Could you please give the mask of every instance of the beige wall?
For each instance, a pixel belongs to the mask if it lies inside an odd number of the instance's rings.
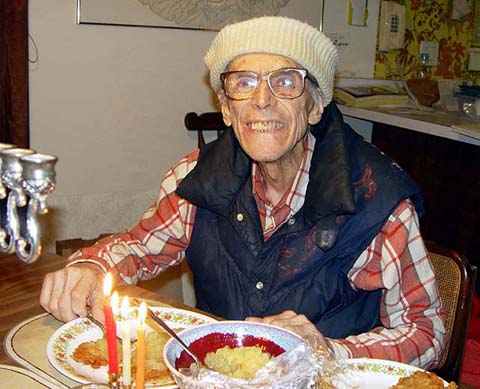
[[[196,147],[196,141],[193,134],[188,135],[183,125],[183,116],[189,111],[206,111],[214,109],[213,99],[205,80],[206,70],[203,64],[203,55],[213,37],[214,32],[173,29],[79,25],[75,23],[76,0],[31,0],[29,6],[30,33],[38,48],[38,62],[30,65],[31,148],[60,157],[57,167],[57,189],[49,200],[51,213],[42,220],[47,226],[44,239],[49,244],[57,239],[95,236],[102,232],[115,231],[136,221],[141,212],[153,199],[165,171],[170,165]],[[35,56],[31,45],[31,58]]]

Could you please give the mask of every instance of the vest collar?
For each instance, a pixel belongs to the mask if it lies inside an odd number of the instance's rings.
[[[325,109],[321,121],[310,129],[316,140],[310,171],[309,183],[307,188],[304,206],[304,214],[308,222],[319,225],[321,230],[327,230],[335,227],[337,215],[350,214],[355,211],[351,173],[351,163],[348,148],[349,143],[342,117],[336,106],[332,101]],[[177,190],[177,194],[199,207],[204,208],[221,215],[228,216],[233,204],[245,183],[250,182],[252,160],[243,151],[234,135],[232,128],[228,128],[219,139],[206,145],[201,151],[195,167],[180,184]]]

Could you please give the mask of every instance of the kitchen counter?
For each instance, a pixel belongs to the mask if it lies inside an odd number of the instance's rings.
[[[344,115],[377,123],[385,124],[410,130],[424,133],[478,146],[480,146],[480,140],[460,133],[458,128],[454,129],[451,126],[460,127],[464,126],[467,128],[478,128],[478,136],[480,136],[480,121],[467,118],[459,112],[433,111],[434,112],[422,111],[410,107],[380,108],[358,108],[345,105],[338,105],[339,109]]]

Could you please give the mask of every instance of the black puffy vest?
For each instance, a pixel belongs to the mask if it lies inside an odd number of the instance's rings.
[[[177,193],[198,207],[191,239],[186,253],[193,275],[198,308],[228,319],[243,319],[248,316],[263,316],[276,314],[288,309],[305,314],[324,335],[333,338],[342,338],[364,332],[380,325],[380,307],[381,291],[361,291],[352,289],[346,276],[356,260],[378,233],[399,202],[407,198],[413,201],[419,214],[424,210],[419,189],[409,176],[391,160],[355,133],[342,119],[335,105],[331,103],[326,109],[320,123],[310,129],[316,138],[304,207],[264,242],[258,211],[252,194],[251,161],[240,147],[231,129],[227,130],[219,139],[207,145],[202,149],[196,166],[178,187]]]

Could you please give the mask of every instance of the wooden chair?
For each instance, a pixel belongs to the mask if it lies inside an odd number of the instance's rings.
[[[56,254],[64,257],[68,257],[77,251],[85,247],[92,246],[98,240],[111,234],[102,234],[97,237],[92,239],[88,239],[76,238],[72,239],[60,240],[55,242],[55,250]]]
[[[186,114],[184,121],[187,130],[192,131],[196,131],[198,139],[198,147],[201,148],[205,144],[205,140],[204,136],[203,131],[216,131],[218,136],[226,129],[221,112],[209,112],[203,113],[199,115],[194,112],[190,112]]]
[[[434,372],[445,380],[459,382],[465,344],[475,288],[475,284],[477,268],[469,263],[467,259],[457,251],[441,247],[433,242],[426,242],[426,244],[436,277],[446,316],[446,325],[447,339],[445,349],[438,368]]]

